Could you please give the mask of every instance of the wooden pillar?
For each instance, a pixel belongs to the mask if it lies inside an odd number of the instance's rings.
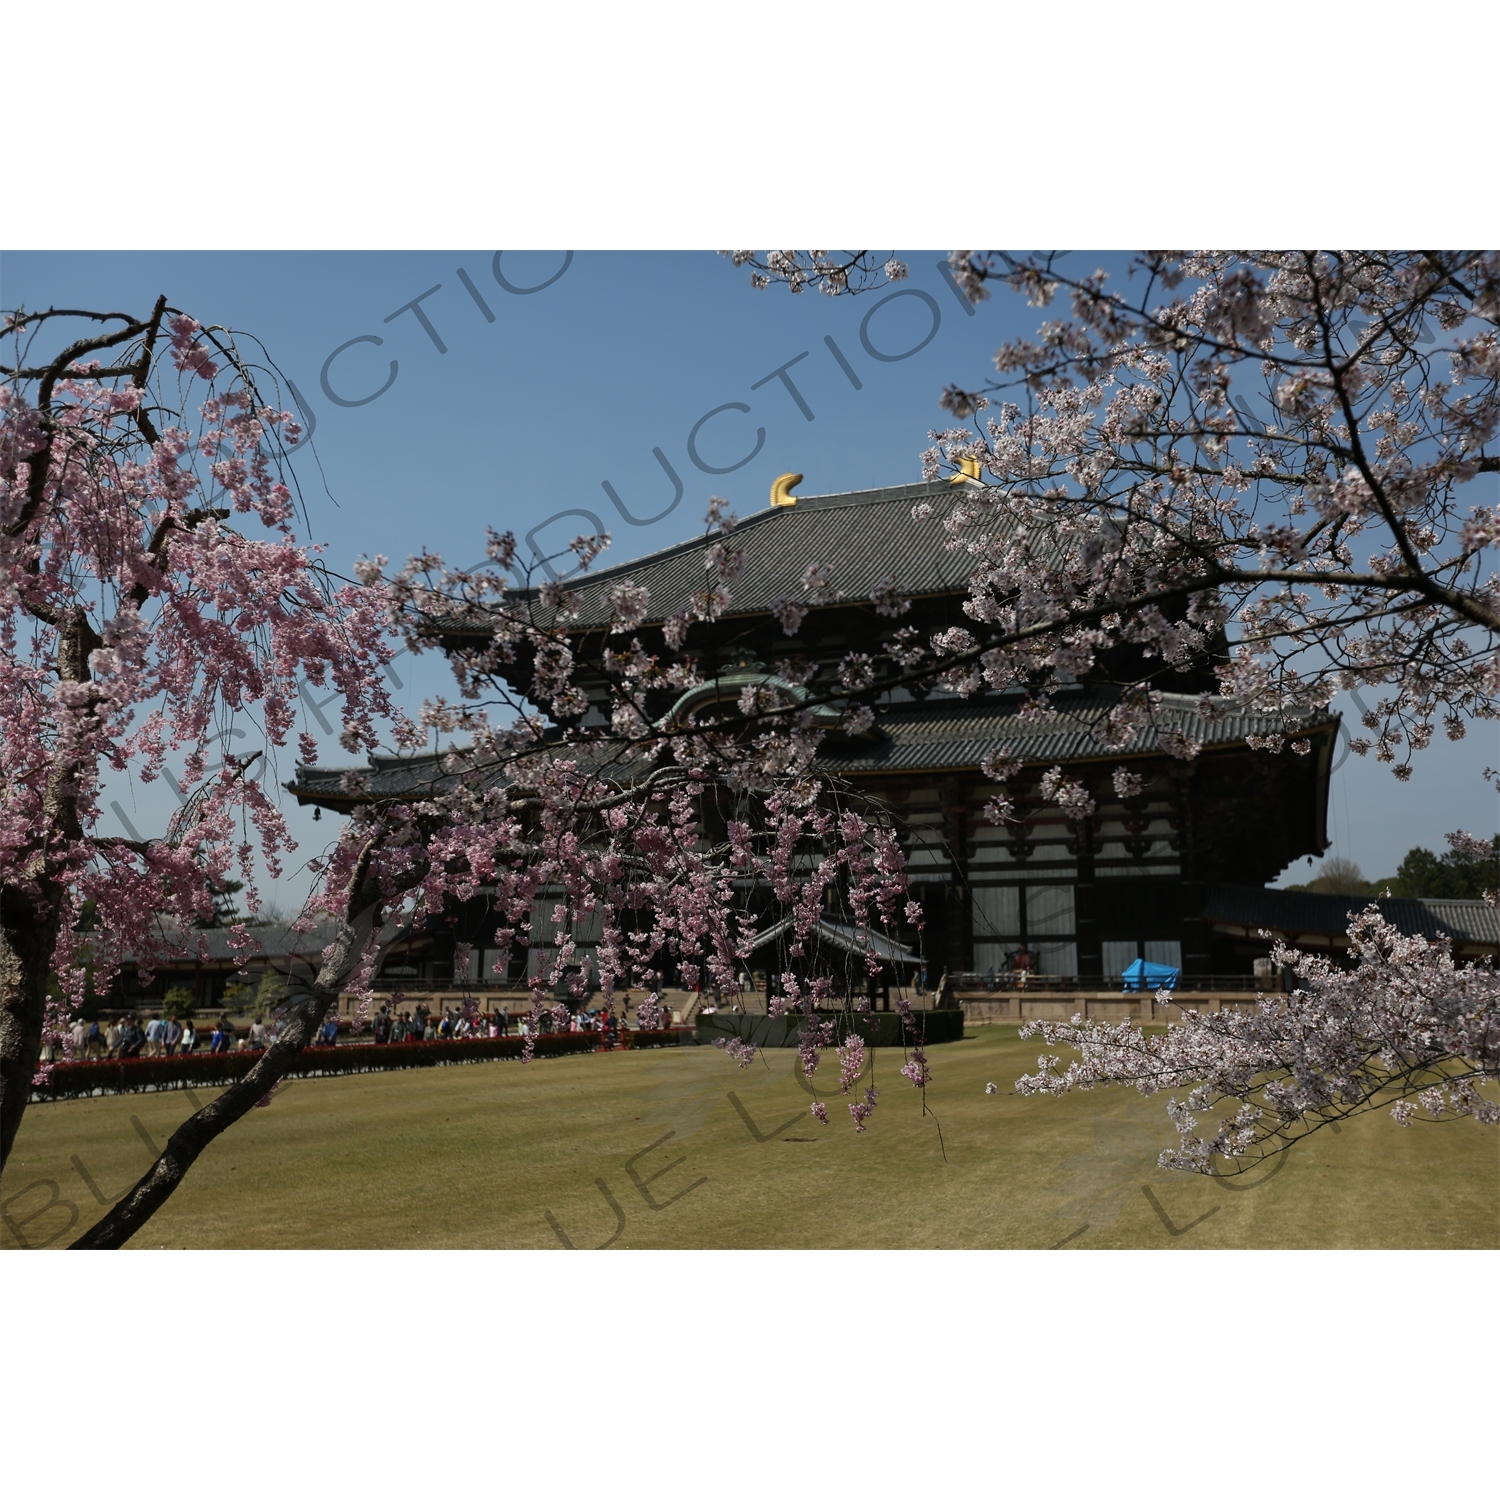
[[[951,880],[947,888],[945,945],[948,972],[972,972],[974,965],[973,949],[972,896],[969,883],[969,834],[970,810],[967,801],[965,784],[956,778],[944,782],[941,792],[944,836],[952,857]]]
[[[1182,951],[1182,974],[1184,982],[1189,976],[1208,975],[1211,971],[1211,955],[1208,926],[1203,914],[1207,903],[1207,887],[1200,874],[1200,833],[1196,793],[1203,784],[1196,778],[1196,763],[1190,762],[1175,769],[1180,878],[1179,897],[1181,904],[1179,915]]]
[[[1075,836],[1072,842],[1077,863],[1077,874],[1075,888],[1075,914],[1078,973],[1081,982],[1102,986],[1103,978],[1102,952],[1097,909],[1097,895],[1095,882],[1096,820],[1092,816],[1075,824]]]

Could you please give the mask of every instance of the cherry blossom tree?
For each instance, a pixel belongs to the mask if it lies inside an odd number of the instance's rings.
[[[43,1039],[67,1040],[66,1013],[82,999],[87,970],[106,989],[126,951],[147,967],[166,953],[191,951],[193,927],[212,918],[216,894],[237,867],[254,914],[257,853],[273,876],[293,845],[279,811],[257,778],[262,754],[288,743],[300,676],[333,686],[342,699],[347,748],[377,744],[376,724],[391,712],[378,670],[390,656],[384,613],[375,591],[334,581],[292,531],[296,503],[280,461],[300,433],[290,417],[262,399],[254,366],[225,329],[203,326],[160,298],[148,316],[55,309],[6,315],[8,355],[0,388],[0,1070],[0,1162],[10,1153],[37,1072]],[[176,765],[184,806],[159,835],[145,840],[103,833],[101,800],[112,775],[152,782]],[[239,758],[219,751],[240,722],[266,749]],[[254,941],[241,922],[236,929],[247,957]]]
[[[213,916],[215,895],[236,867],[254,915],[256,853],[274,876],[293,844],[249,757],[214,756],[238,720],[249,720],[271,750],[294,732],[298,676],[333,685],[343,699],[343,748],[420,747],[431,730],[465,731],[432,785],[402,799],[366,799],[316,869],[321,881],[300,922],[331,917],[334,934],[315,972],[290,975],[277,1038],[247,1074],[182,1124],[143,1179],[78,1243],[121,1245],[165,1202],[208,1143],[273,1092],[342,992],[372,1000],[371,980],[389,944],[485,886],[496,890],[500,941],[529,943],[536,902],[554,896],[558,937],[536,974],[534,1022],[541,1022],[556,983],[585,984],[572,932],[598,918],[597,972],[608,1000],[620,983],[647,990],[637,1019],[652,1024],[669,970],[693,984],[701,970],[733,989],[757,929],[735,885],[766,883],[790,914],[795,955],[834,892],[861,922],[892,924],[903,914],[904,874],[894,836],[809,772],[818,736],[809,723],[769,727],[752,745],[698,713],[659,727],[642,713],[647,677],[695,685],[691,664],[643,664],[638,641],[604,656],[621,689],[607,736],[552,731],[531,705],[509,698],[507,724],[491,724],[479,687],[498,684],[492,661],[457,653],[462,710],[437,701],[413,724],[392,710],[379,677],[399,627],[420,650],[434,640],[433,615],[484,610],[490,655],[524,650],[535,667],[534,692],[557,724],[569,725],[584,704],[562,596],[504,597],[514,539],[491,537],[491,566],[464,575],[424,554],[389,581],[378,562],[338,581],[292,533],[295,504],[282,461],[300,431],[260,390],[273,373],[248,359],[227,329],[202,325],[160,299],[149,316],[55,310],[9,314],[4,328],[13,351],[0,392],[0,503],[4,599],[0,908],[0,1147],[8,1154],[38,1072],[42,1040],[64,1037],[91,963],[95,985],[106,988],[127,951],[144,964],[191,948],[193,926]],[[101,800],[110,774],[154,781],[172,758],[186,805],[157,839],[128,839],[101,833]],[[730,519],[716,513],[712,545],[727,568]],[[617,602],[622,630],[643,608],[626,589]],[[585,565],[608,539],[580,539],[577,560]],[[235,927],[247,958],[255,940],[242,922]],[[298,751],[311,763],[318,746],[304,733]],[[832,994],[826,980],[804,1008]],[[169,396],[163,363],[179,377]]]
[[[143,965],[187,951],[233,869],[254,915],[257,854],[274,877],[293,845],[278,809],[252,771],[260,756],[215,755],[242,721],[273,751],[293,734],[299,677],[334,686],[343,701],[343,749],[420,748],[431,731],[464,731],[428,785],[400,798],[366,798],[314,869],[320,882],[299,923],[331,918],[333,935],[314,971],[290,974],[276,1038],[245,1076],[187,1119],[143,1178],[77,1244],[123,1245],[169,1197],[211,1140],[269,1097],[342,993],[373,1001],[372,980],[389,945],[485,887],[495,890],[500,942],[530,944],[537,901],[551,901],[558,934],[534,978],[534,1035],[560,982],[582,991],[576,929],[598,920],[597,973],[608,1001],[621,984],[645,989],[637,1020],[653,1025],[668,972],[691,984],[703,973],[733,989],[759,928],[738,891],[762,885],[787,915],[794,958],[833,899],[865,926],[892,926],[905,915],[905,874],[893,831],[810,771],[819,733],[806,714],[750,737],[705,710],[657,724],[644,714],[646,681],[701,686],[690,661],[645,663],[638,641],[615,642],[592,664],[569,646],[567,598],[556,590],[506,598],[514,539],[491,537],[489,567],[456,574],[425,554],[388,580],[377,561],[340,581],[293,534],[295,503],[283,460],[301,432],[262,392],[275,372],[251,362],[229,330],[203,325],[160,299],[148,317],[56,310],[7,316],[11,354],[0,391],[0,513],[5,591],[0,816],[0,1109],[8,1153],[40,1069],[42,1041],[64,1040],[88,973],[104,989],[127,952]],[[455,654],[463,706],[431,703],[417,724],[393,711],[379,676],[400,631],[420,650],[477,609],[485,615],[485,651]],[[111,774],[149,783],[175,767],[185,806],[156,839],[103,834],[100,812]],[[494,661],[520,649],[534,666],[533,692],[551,719],[503,692],[507,723],[493,723],[480,689],[499,685]],[[588,699],[574,679],[580,668],[603,669],[618,685],[613,723],[601,737],[573,724]],[[835,1037],[813,1010],[835,997],[831,978],[788,989],[809,1016],[808,1070]],[[732,517],[712,515],[709,554],[730,570]],[[644,606],[627,588],[616,601],[622,632]],[[585,566],[608,539],[579,539],[577,560]],[[850,1108],[857,1129],[875,1104],[868,1095]],[[242,921],[234,927],[247,959],[255,938]],[[316,760],[315,740],[298,736],[303,762]]]
[[[1289,993],[1263,996],[1254,1012],[1185,1012],[1182,1021],[1155,1035],[1126,1024],[1033,1022],[1022,1031],[1078,1053],[1064,1070],[1057,1054],[1042,1054],[1037,1071],[1018,1081],[1021,1094],[1057,1094],[1109,1084],[1129,1083],[1146,1095],[1173,1090],[1167,1110],[1180,1135],[1179,1147],[1162,1153],[1162,1166],[1205,1172],[1245,1172],[1323,1126],[1384,1106],[1402,1127],[1421,1120],[1472,1118],[1483,1124],[1500,1124],[1500,1102],[1480,1091],[1500,1078],[1500,979],[1491,965],[1455,964],[1447,944],[1403,935],[1372,906],[1351,920],[1348,964],[1277,945],[1273,961],[1290,967],[1297,981]]]
[[[971,425],[934,432],[924,471],[964,479],[950,507],[922,506],[949,545],[975,561],[967,613],[977,624],[933,642],[955,685],[1048,684],[1101,663],[1117,645],[1135,646],[1167,665],[1204,657],[1217,631],[1234,622],[1234,654],[1216,667],[1226,700],[1292,719],[1353,686],[1386,688],[1355,747],[1409,776],[1409,752],[1429,744],[1437,724],[1457,739],[1470,719],[1496,717],[1500,587],[1485,558],[1500,536],[1500,512],[1473,484],[1500,471],[1500,456],[1489,452],[1500,418],[1500,256],[1492,254],[1157,254],[1139,258],[1124,289],[1112,290],[1104,272],[1071,276],[1062,257],[953,254],[954,279],[975,302],[1004,285],[1041,308],[1066,295],[1073,313],[996,352],[996,377],[972,389],[950,384],[939,404]],[[762,283],[857,292],[840,259],[825,252],[734,252]],[[1149,696],[1121,707],[1121,728],[1150,715]]]
[[[1351,748],[1388,764],[1402,780],[1439,726],[1452,739],[1500,715],[1500,580],[1492,563],[1500,525],[1491,476],[1500,471],[1500,256],[1492,252],[1151,253],[1135,259],[1121,285],[1061,254],[1020,256],[963,251],[949,257],[955,281],[975,303],[1004,286],[1039,309],[1065,298],[1068,311],[997,350],[993,378],[945,388],[939,404],[958,424],[933,432],[925,473],[954,473],[954,502],[918,508],[974,564],[965,626],[908,645],[903,664],[964,692],[1023,684],[1039,708],[1065,678],[1105,666],[1123,649],[1169,669],[1201,662],[1216,672],[1219,691],[1200,700],[1204,717],[1237,708],[1268,714],[1283,727],[1255,744],[1268,754],[1309,751],[1298,726],[1342,690],[1371,687],[1379,694]],[[1255,1017],[1190,1016],[1163,1039],[1116,1028],[1038,1026],[1043,1036],[1081,1048],[1082,1060],[1063,1072],[1049,1059],[1025,1087],[1052,1092],[1113,1082],[1194,1090],[1174,1111],[1185,1140],[1172,1165],[1241,1164],[1346,1111],[1388,1098],[1404,1122],[1413,1089],[1427,1111],[1495,1120],[1495,1108],[1474,1090],[1496,1081],[1500,979],[1490,967],[1453,966],[1444,947],[1401,938],[1369,914],[1352,925],[1353,969],[1285,953],[1302,985],[1291,998],[1266,999]],[[839,294],[863,289],[828,252],[734,253],[759,288],[777,283]],[[1100,748],[1123,744],[1159,710],[1149,674],[1138,673],[1104,728]],[[1090,810],[1087,790],[1056,767],[1043,778],[1042,793],[1077,815]],[[1194,1116],[1217,1104],[1229,1120],[1199,1134]],[[1169,731],[1165,748],[1190,759],[1198,745]],[[1018,769],[997,746],[997,780]],[[1012,813],[1003,793],[991,807],[998,820]]]
[[[867,251],[837,252],[795,251],[723,251],[736,267],[751,266],[751,285],[762,290],[775,282],[783,285],[797,295],[810,286],[829,296],[866,290],[908,277],[908,267],[893,255]]]

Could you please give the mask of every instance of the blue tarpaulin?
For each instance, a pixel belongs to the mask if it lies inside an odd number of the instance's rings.
[[[1123,978],[1125,991],[1157,991],[1162,989],[1173,990],[1178,982],[1180,972],[1177,968],[1138,959],[1124,970]]]

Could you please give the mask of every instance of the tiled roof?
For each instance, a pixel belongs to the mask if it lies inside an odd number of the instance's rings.
[[[1351,917],[1370,905],[1370,898],[1226,885],[1212,885],[1204,915],[1206,920],[1295,938],[1298,933],[1343,937]],[[1458,944],[1500,945],[1500,915],[1485,902],[1418,898],[1379,898],[1375,903],[1384,918],[1406,935],[1433,939],[1445,935]]]
[[[745,517],[730,535],[730,542],[748,554],[742,576],[728,586],[732,599],[727,615],[764,613],[784,598],[804,600],[803,576],[812,562],[829,564],[832,585],[846,598],[862,601],[894,574],[898,589],[909,597],[965,590],[973,568],[965,551],[948,551],[937,516],[922,524],[912,519],[912,506],[925,499],[934,502],[938,516],[955,497],[953,486],[941,481],[822,496],[796,496],[796,505],[770,508]],[[577,628],[586,629],[606,622],[612,613],[604,598],[615,583],[626,577],[650,590],[649,620],[659,620],[682,609],[692,594],[705,588],[705,539],[701,537],[569,581],[581,601]]]
[[[235,947],[230,944],[234,934],[228,929],[215,928],[175,934],[170,940],[197,952],[185,958],[179,957],[163,960],[162,968],[172,967],[196,960],[211,963],[233,962],[245,955],[251,962],[295,956],[314,958],[332,941],[336,931],[334,924],[322,919],[310,932],[295,932],[286,924],[249,928],[250,943],[249,947]],[[135,962],[134,957],[127,955],[126,962]]]
[[[298,765],[295,779],[284,784],[301,802],[343,808],[369,801],[418,799],[441,792],[452,784],[452,774],[444,767],[451,750],[405,755],[370,755],[366,767],[331,767]],[[562,744],[540,749],[524,761],[497,761],[488,769],[484,784],[495,787],[512,785],[522,778],[517,768],[536,764],[539,758],[552,754],[578,762],[593,761],[596,772],[622,784],[649,770],[651,764],[643,759],[627,762],[622,757],[623,741],[605,740],[582,744]]]
[[[877,734],[861,741],[839,736],[826,743],[818,766],[836,774],[976,767],[987,753],[1006,748],[1026,763],[1054,763],[1161,753],[1162,734],[1173,729],[1209,748],[1243,742],[1247,735],[1275,734],[1282,727],[1263,716],[1234,712],[1209,721],[1199,713],[1196,697],[1163,694],[1154,723],[1140,730],[1124,747],[1107,748],[1093,735],[1119,697],[1115,688],[1089,688],[1058,695],[1051,710],[1042,717],[1021,721],[1018,700],[967,700],[935,694],[923,702],[882,708],[877,715]],[[297,779],[287,786],[302,800],[342,807],[366,799],[419,797],[441,790],[448,780],[442,752],[408,756],[371,756],[368,769],[358,771],[363,790],[345,789],[348,768],[298,767]],[[606,741],[592,747],[560,746],[557,753],[575,757],[591,753],[601,764],[615,755],[614,743]],[[1307,733],[1338,722],[1335,714],[1319,714],[1301,721]],[[512,779],[498,764],[492,774],[495,785]],[[623,780],[629,773],[622,765],[606,772]]]
[[[420,797],[440,791],[449,781],[449,773],[444,770],[445,752],[429,752],[415,755],[370,755],[367,767],[359,768],[298,765],[295,780],[286,785],[303,801],[342,805],[370,800]],[[346,779],[356,779],[357,786],[346,786]]]
[[[882,961],[899,964],[921,964],[919,956],[875,930],[821,915],[812,933],[816,939],[842,951],[860,957],[870,953]],[[769,927],[758,936],[752,947],[753,952],[771,943],[793,928],[795,919],[787,917]]]
[[[1057,695],[1051,710],[1039,718],[1020,721],[1017,701],[969,700],[933,696],[920,706],[883,709],[877,719],[881,737],[855,749],[829,750],[819,762],[834,772],[923,770],[977,765],[987,753],[1007,746],[1024,762],[1061,762],[1160,753],[1163,733],[1176,731],[1208,747],[1242,743],[1248,735],[1269,735],[1282,731],[1281,725],[1264,716],[1234,712],[1208,721],[1199,712],[1196,697],[1164,694],[1152,724],[1139,730],[1125,746],[1107,749],[1094,734],[1118,700],[1118,691],[1107,688],[1092,688]],[[1317,714],[1301,721],[1306,732],[1338,722],[1335,714]]]

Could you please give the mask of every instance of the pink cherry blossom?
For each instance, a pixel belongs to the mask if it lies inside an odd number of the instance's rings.
[[[1254,1011],[1188,1012],[1162,1034],[1147,1033],[1130,1023],[1032,1021],[1022,1031],[1078,1053],[1064,1069],[1057,1054],[1042,1054],[1037,1071],[1018,1080],[1019,1093],[1056,1094],[1126,1082],[1143,1094],[1171,1093],[1167,1110],[1181,1137],[1178,1148],[1162,1152],[1161,1165],[1203,1172],[1240,1172],[1328,1124],[1375,1108],[1388,1107],[1399,1124],[1409,1123],[1415,1098],[1431,1118],[1468,1116],[1484,1124],[1500,1123],[1500,1102],[1483,1092],[1500,1078],[1500,975],[1488,964],[1456,964],[1446,942],[1404,936],[1371,906],[1349,923],[1351,968],[1331,958],[1278,946],[1273,959],[1292,968],[1298,982],[1289,994],[1264,995]]]
[[[266,399],[231,335],[168,308],[164,297],[147,318],[19,312],[6,320],[12,349],[0,395],[0,857],[4,1038],[0,1053],[0,1160],[11,1150],[45,1034],[60,1035],[91,971],[94,987],[106,991],[127,951],[148,971],[153,958],[196,951],[195,929],[212,914],[215,890],[232,874],[245,881],[251,914],[259,907],[255,854],[274,877],[295,845],[260,773],[264,757],[297,730],[300,679],[336,692],[349,748],[372,749],[392,711],[380,670],[391,657],[384,597],[367,585],[340,583],[292,532],[293,504],[281,457],[298,430],[291,416]],[[167,827],[143,838],[106,832],[106,777],[129,772],[145,783],[174,771],[185,805]],[[162,342],[183,382],[176,406],[159,361]],[[61,994],[46,1014],[39,1004],[51,970]],[[248,752],[228,752],[228,730],[243,729]],[[55,356],[37,352],[61,339],[75,340]],[[253,936],[240,926],[246,960],[254,951]]]

